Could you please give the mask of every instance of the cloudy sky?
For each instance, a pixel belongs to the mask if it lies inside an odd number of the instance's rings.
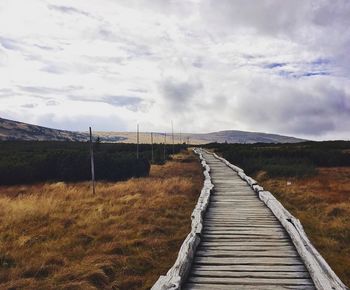
[[[185,132],[206,132],[229,129],[270,132],[316,139],[350,138],[350,0],[250,0],[194,0],[190,1],[148,0],[0,0],[0,117],[12,119],[61,129],[84,130],[90,125],[99,130],[134,130],[138,122],[142,130],[169,131],[173,119],[175,129]]]

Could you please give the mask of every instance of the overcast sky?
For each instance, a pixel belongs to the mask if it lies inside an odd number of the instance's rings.
[[[85,130],[91,125],[98,130],[134,130],[138,122],[142,131],[170,131],[172,119],[177,132],[206,132],[231,129],[277,133],[316,139],[350,138],[350,0],[250,0],[194,0],[190,1],[136,0],[0,0],[0,117],[69,130]]]

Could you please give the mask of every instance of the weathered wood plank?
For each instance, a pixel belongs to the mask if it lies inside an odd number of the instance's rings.
[[[245,241],[243,244],[242,241],[219,241],[215,240],[211,241],[206,241],[202,240],[200,244],[200,246],[213,246],[217,245],[218,246],[233,246],[231,247],[238,246],[247,247],[252,246],[256,246],[261,247],[265,246],[268,247],[287,246],[291,246],[291,242],[288,240],[284,240],[274,241],[268,240],[256,241],[258,240]]]
[[[192,276],[216,277],[229,277],[233,278],[237,277],[252,278],[271,278],[269,279],[278,278],[310,278],[310,276],[308,272],[286,272],[274,271],[268,272],[246,271],[226,271],[208,270],[204,270],[194,269],[190,272]]]
[[[202,249],[204,250],[208,250],[210,249],[214,250],[219,248],[222,250],[243,251],[269,251],[272,249],[276,251],[296,251],[294,247],[288,244],[274,245],[268,245],[266,246],[262,244],[258,245],[260,246],[253,245],[253,246],[249,245],[245,245],[239,244],[233,245],[230,243],[225,244],[219,243],[221,244],[207,245],[209,244],[205,245],[204,246],[202,242],[199,247],[197,249],[198,251]]]
[[[198,251],[204,250],[202,251],[211,250],[234,251],[247,252],[245,251],[265,252],[270,251],[272,250],[276,252],[280,251],[281,252],[288,251],[292,251],[296,253],[297,253],[295,249],[291,246],[290,245],[280,246],[265,246],[267,247],[261,246],[253,246],[241,245],[237,246],[227,245],[206,246],[201,245],[197,248],[197,252]]]
[[[216,284],[194,283],[188,283],[184,286],[183,290],[252,290],[252,286],[250,285],[235,285],[233,289],[231,285]],[[313,290],[317,289],[313,286],[300,285],[291,285],[293,286],[287,285],[269,285],[265,284],[263,288],[257,288],[255,289],[274,290],[292,290],[290,289],[297,290]]]
[[[252,234],[248,234],[244,235],[240,234],[234,235],[218,235],[202,234],[203,240],[217,239],[228,240],[250,240],[254,239],[265,240],[288,240],[286,236],[273,236],[261,235],[255,234],[257,235]]]
[[[267,251],[253,251],[227,250],[219,249],[221,250],[205,249],[201,249],[196,251],[196,257],[221,257],[225,258],[236,257],[281,257],[285,258],[290,257],[299,257],[298,253],[295,251],[277,251],[273,250]]]
[[[313,282],[309,279],[305,278],[286,279],[280,278],[246,278],[214,277],[196,277],[190,276],[188,279],[189,282],[194,283],[202,283],[215,284],[217,283],[229,285],[250,285],[254,286],[273,285],[286,285],[290,286],[294,285],[303,286],[313,286]]]
[[[298,265],[240,265],[242,264],[234,265],[216,265],[213,269],[213,265],[206,265],[194,264],[192,269],[193,271],[198,270],[204,270],[209,271],[214,269],[217,271],[224,272],[222,271],[235,272],[245,271],[254,272],[291,272],[289,273],[296,272],[303,272],[307,271],[304,265],[300,264]]]
[[[250,257],[249,259],[242,257],[231,258],[227,258],[219,257],[221,258],[213,257],[197,257],[196,255],[194,262],[196,264],[219,265],[249,265],[247,264],[254,265],[262,265],[260,264],[267,265],[303,265],[303,262],[298,258],[293,258],[293,257],[286,259],[287,258],[269,257],[254,257],[256,258]]]

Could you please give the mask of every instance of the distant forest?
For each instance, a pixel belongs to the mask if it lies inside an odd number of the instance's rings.
[[[317,167],[333,167],[350,166],[350,141],[325,141],[323,142],[309,142],[281,144],[268,144],[264,143],[248,144],[223,144],[213,143],[202,146],[209,149],[213,149],[223,157],[232,163],[242,168],[247,174],[252,175],[256,174],[260,171],[265,171],[271,177],[305,177],[313,175],[317,172]]]
[[[49,181],[81,181],[91,179],[91,169],[90,162],[89,143],[85,142],[65,142],[57,141],[53,142],[41,141],[0,141],[0,184],[4,185],[17,184],[22,184]],[[95,172],[96,180],[104,180],[115,181],[124,180],[133,177],[137,177],[148,176],[150,169],[150,164],[152,160],[151,144],[139,144],[139,159],[136,158],[136,144],[105,143],[95,142],[94,147]],[[153,162],[157,164],[162,163],[169,158],[170,154],[177,153],[183,149],[185,145],[167,145],[164,152],[164,144],[153,144],[154,154]]]

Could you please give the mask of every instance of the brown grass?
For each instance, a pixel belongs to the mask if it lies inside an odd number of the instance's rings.
[[[116,183],[98,183],[96,196],[92,196],[89,183],[77,183],[71,184],[61,183],[21,186],[0,187],[0,289],[147,289],[153,284],[160,274],[164,274],[175,261],[180,245],[190,230],[190,215],[194,207],[202,185],[202,169],[191,153],[184,153],[163,166],[152,165],[150,177],[134,179]]]
[[[305,179],[288,179],[283,178],[269,179],[262,173],[258,174],[257,178],[266,189],[272,192],[293,215],[300,219],[309,238],[322,255],[345,284],[350,285],[350,168],[319,168],[317,176]],[[287,185],[288,180],[291,184]]]

